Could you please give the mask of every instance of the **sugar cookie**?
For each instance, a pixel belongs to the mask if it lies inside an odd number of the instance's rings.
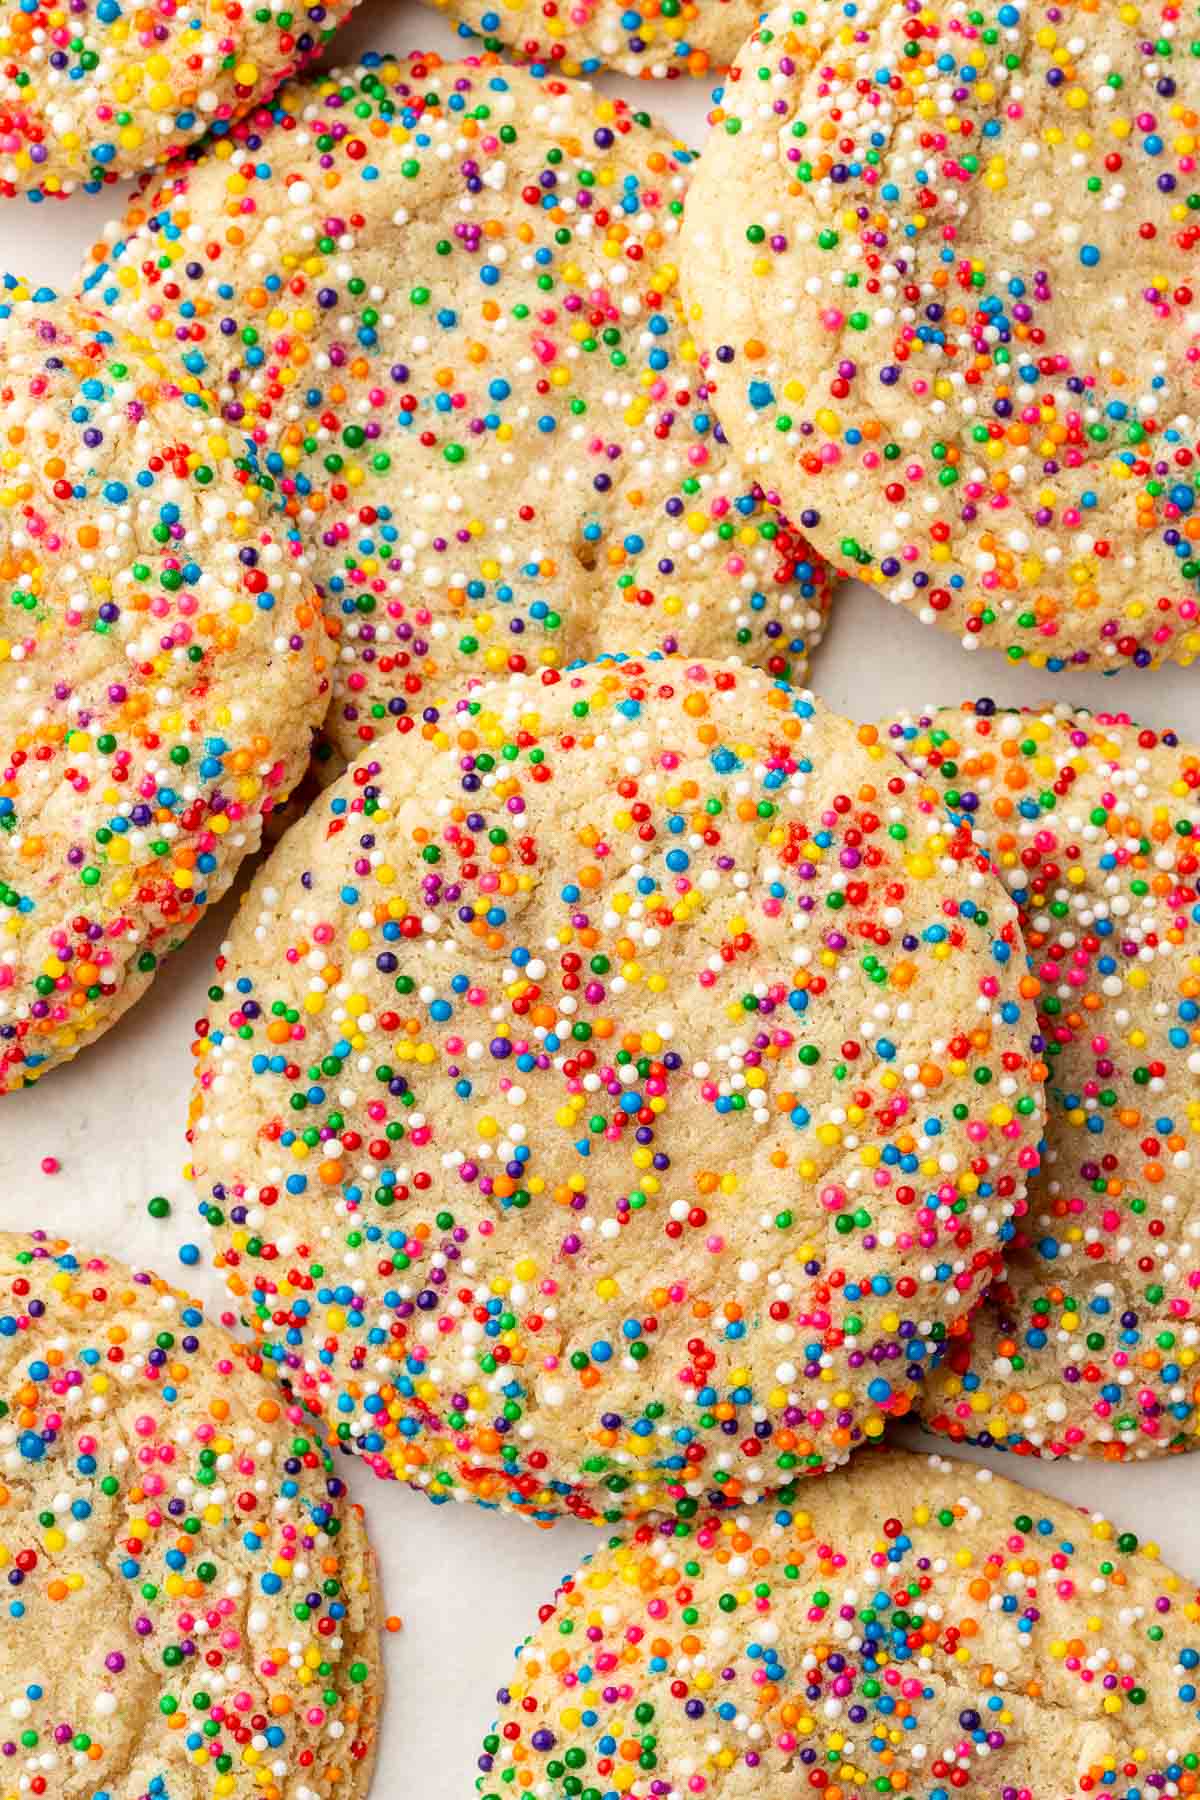
[[[328,776],[388,734],[436,730],[441,704],[470,678],[493,678],[620,650],[740,655],[792,680],[803,676],[830,602],[831,572],[747,480],[716,423],[676,301],[675,241],[694,158],[643,114],[582,84],[536,78],[487,58],[443,66],[436,57],[372,57],[353,69],[292,84],[204,161],[133,213],[130,234],[92,278],[92,293],[157,345],[183,343],[194,377],[219,389],[230,428],[249,432],[313,546],[314,564],[341,632],[328,734],[334,749]]]
[[[0,1375],[7,1602],[0,1617],[0,1696],[7,1723],[0,1745],[0,1787],[8,1793],[75,1800],[261,1800],[264,1778],[296,1800],[361,1800],[369,1788],[382,1690],[374,1561],[361,1520],[306,1414],[257,1370],[255,1355],[206,1318],[200,1304],[160,1279],[38,1233],[0,1236]]]
[[[433,0],[426,2],[460,21],[464,37],[478,34],[492,51],[506,45],[515,55],[567,75],[590,75],[608,67],[643,78],[670,79],[685,75],[703,77],[727,66],[761,15],[756,0],[630,0],[579,0],[567,5],[554,0]]]
[[[499,1691],[499,1719],[483,1745],[476,1790],[486,1800],[526,1791],[542,1800],[619,1793],[633,1800],[693,1800],[693,1796],[867,1792],[945,1800],[961,1790],[997,1797],[1104,1793],[1120,1800],[1190,1791],[1200,1762],[1200,1595],[1194,1582],[1170,1571],[1136,1534],[961,1462],[887,1452],[782,1496],[779,1508],[642,1527],[599,1552],[562,1584]]]
[[[285,0],[250,6],[227,0],[196,6],[165,0],[153,8],[135,8],[116,0],[72,0],[68,9],[36,0],[0,0],[0,199],[25,192],[34,201],[66,197],[79,188],[91,192],[181,152],[206,133],[223,130],[282,79],[323,51],[355,0],[323,0],[296,10]]]
[[[753,472],[820,548],[895,602],[977,646],[1050,671],[1192,662],[1200,651],[1200,520],[1196,481],[1199,351],[1193,293],[1200,236],[1193,128],[1200,102],[1200,66],[1174,3],[1135,7],[959,0],[918,7],[905,0],[815,0],[803,10],[775,7],[743,49],[721,95],[685,222],[682,265],[719,417]]]
[[[192,1144],[200,1201],[231,1285],[279,1373],[378,1474],[544,1516],[567,1509],[591,1516],[736,1502],[841,1461],[913,1409],[924,1373],[994,1273],[1042,1133],[1031,983],[1011,906],[965,827],[952,828],[917,776],[859,727],[744,665],[652,659],[514,680],[460,700],[421,759],[391,737],[334,785],[286,837],[247,894],[221,957],[197,1054]]]
[[[975,1320],[972,1338],[954,1347],[923,1400],[926,1422],[949,1435],[1053,1456],[1090,1454],[1119,1461],[1196,1447],[1200,1440],[1200,825],[1200,749],[1117,716],[1058,708],[1018,713],[981,701],[893,722],[884,737],[935,785],[939,799],[971,824],[1016,902],[1042,991],[1038,1009],[1047,1078],[1047,1136],[1042,1168],[1033,1179],[1006,1273]]]
[[[302,550],[233,433],[181,396],[166,361],[130,346],[120,329],[43,289],[31,296],[11,280],[0,305],[0,551],[5,579],[0,598],[0,1094],[36,1079],[112,1026],[260,844],[264,814],[288,795],[302,771],[329,692],[324,623]]]

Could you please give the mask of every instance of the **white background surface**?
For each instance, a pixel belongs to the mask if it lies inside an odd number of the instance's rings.
[[[204,1230],[181,1174],[193,1020],[205,1013],[208,970],[231,909],[228,903],[168,966],[144,1001],[100,1045],[32,1090],[0,1102],[0,1228],[49,1227],[97,1248],[147,1263],[213,1299],[220,1285],[207,1264]],[[436,1508],[407,1490],[361,1475],[353,1486],[366,1505],[383,1572],[385,1611],[403,1617],[403,1632],[384,1641],[390,1695],[372,1800],[470,1800],[479,1742],[492,1721],[494,1689],[508,1676],[511,1650],[534,1620],[537,1606],[595,1541],[590,1527],[563,1523],[550,1530],[458,1505]],[[1059,678],[1057,688],[987,652],[964,654],[951,636],[919,625],[862,588],[842,587],[828,638],[813,660],[812,684],[833,707],[860,720],[985,694],[1010,705],[1065,698],[1200,737],[1200,669]],[[1179,1570],[1200,1579],[1199,1455],[1129,1468],[1020,1462],[998,1455],[983,1458],[1005,1473],[1120,1519],[1158,1542]],[[21,200],[0,201],[0,266],[68,290],[88,248],[123,202],[122,189],[36,208]],[[338,62],[368,50],[436,49],[451,57],[464,47],[445,21],[417,5],[367,0],[338,41]],[[702,144],[708,89],[685,80],[654,84],[609,77],[596,83],[635,98],[691,143]],[[156,1192],[169,1195],[174,1211],[163,1223],[148,1218],[145,1202]],[[205,1260],[190,1270],[180,1266],[177,1247],[189,1239],[201,1244]],[[48,1178],[39,1167],[45,1156],[58,1157],[62,1171]]]

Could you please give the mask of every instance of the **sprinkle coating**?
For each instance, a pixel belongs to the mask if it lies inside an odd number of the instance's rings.
[[[1119,716],[1058,708],[1018,713],[982,701],[892,723],[885,738],[931,781],[954,815],[968,818],[1015,901],[1042,990],[1038,1007],[1047,1079],[1047,1136],[1042,1167],[1031,1180],[1027,1214],[1009,1248],[1006,1274],[977,1316],[971,1338],[955,1346],[924,1397],[925,1422],[947,1435],[1043,1455],[1137,1459],[1196,1447],[1200,1436],[1200,790],[1200,749]]]
[[[271,510],[261,476],[202,405],[186,405],[161,358],[138,349],[100,318],[43,290],[31,295],[11,278],[0,300],[0,1095],[36,1079],[102,1033],[132,1003],[261,841],[263,816],[288,795],[307,761],[310,737],[329,696],[324,624],[297,537]]]
[[[1195,5],[973,1],[816,0],[804,10],[777,6],[748,41],[718,98],[682,241],[683,280],[720,418],[757,478],[824,551],[894,602],[978,647],[1051,671],[1190,664],[1200,652],[1196,264],[1200,219],[1196,126],[1200,123],[1200,52]]]
[[[526,0],[426,0],[431,5],[459,20],[463,37],[481,36],[490,51],[506,44],[513,54],[546,70],[571,76],[591,75],[607,67],[648,79],[676,79],[682,75],[701,77],[726,68],[760,15],[755,0],[628,0]]]
[[[465,680],[559,667],[612,648],[740,655],[792,680],[803,675],[829,606],[832,572],[749,483],[713,417],[690,337],[677,316],[675,242],[694,157],[638,112],[585,86],[505,68],[492,57],[443,66],[436,57],[371,57],[357,68],[292,84],[188,173],[131,212],[126,235],[91,276],[91,293],[156,345],[180,344],[194,377],[217,388],[229,427],[250,434],[308,539],[339,635],[326,778],[387,734],[427,730]]]
[[[49,0],[0,0],[0,199],[23,193],[34,202],[65,198],[78,189],[91,192],[183,152],[206,133],[223,131],[259,97],[324,49],[356,0],[321,0],[297,8],[288,0],[264,0],[248,7],[239,0],[158,0],[154,7],[130,5],[127,0]]]
[[[911,1410],[926,1370],[998,1267],[1040,1139],[1042,1063],[1031,1050],[1033,994],[1011,907],[965,827],[952,828],[915,775],[863,730],[744,665],[648,659],[512,680],[461,700],[418,763],[394,737],[354,767],[283,841],[241,906],[198,1040],[192,1138],[196,1187],[232,1289],[281,1375],[379,1475],[412,1481],[436,1499],[476,1499],[545,1517],[568,1509],[588,1518],[732,1504],[842,1461]]]
[[[160,1279],[39,1233],[0,1236],[0,1560],[6,1572],[0,1683],[5,1723],[0,1735],[0,1793],[4,1800],[273,1800],[357,1800],[368,1791],[382,1689],[373,1551],[306,1413],[265,1378],[254,1353],[204,1317],[200,1304]]]
[[[828,1800],[873,1793],[946,1800],[959,1791],[992,1797],[1193,1795],[1198,1788],[1200,1592],[1161,1563],[1154,1543],[967,1464],[889,1451],[780,1497],[779,1509],[641,1526],[609,1543],[559,1588],[498,1694],[500,1714],[479,1758],[477,1792],[487,1800],[526,1794],[533,1800],[686,1800],[815,1791]]]

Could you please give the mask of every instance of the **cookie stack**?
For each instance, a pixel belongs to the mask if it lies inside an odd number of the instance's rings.
[[[994,1454],[1145,1463],[1200,1442],[1200,734],[1136,723],[1160,670],[1200,655],[1197,430],[1200,63],[1177,6],[861,3],[746,13],[740,2],[455,10],[473,55],[369,54],[355,67],[300,75],[348,8],[151,20],[103,3],[79,15],[0,7],[0,185],[45,200],[159,163],[91,254],[74,298],[9,277],[0,314],[6,624],[0,626],[0,1093],[36,1087],[110,1028],[267,841],[197,1008],[188,1167],[230,1304],[217,1323],[160,1280],[40,1232],[0,1244],[6,1501],[26,1514],[3,1545],[12,1741],[0,1744],[0,1800],[316,1800],[368,1792],[383,1698],[373,1555],[341,1475],[354,1461],[447,1507],[453,1502],[605,1528],[520,1651],[474,1773],[483,1800],[882,1793],[934,1800],[974,1785],[1000,1800],[1193,1795],[1200,1784],[1200,1592],[1137,1537],[970,1465],[895,1447],[905,1423]],[[845,719],[805,686],[843,576],[1051,690]],[[605,66],[657,78],[722,70],[700,156],[627,101],[570,78]],[[1080,708],[1067,677],[1121,673],[1124,711]]]

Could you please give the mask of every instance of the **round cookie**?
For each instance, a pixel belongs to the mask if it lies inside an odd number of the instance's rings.
[[[213,0],[208,4],[133,9],[117,0],[72,0],[69,8],[33,0],[0,0],[0,199],[24,193],[33,201],[64,198],[79,189],[91,192],[181,153],[207,133],[224,131],[265,92],[324,50],[356,0],[322,0],[299,11],[278,1],[246,8],[235,0]]]
[[[374,1560],[361,1519],[303,1410],[266,1379],[254,1354],[204,1317],[200,1304],[160,1279],[40,1233],[0,1236],[0,1455],[3,1461],[3,1553],[8,1597],[0,1624],[0,1688],[7,1724],[0,1747],[0,1785],[5,1795],[46,1795],[65,1800],[252,1800],[284,1792],[298,1800],[360,1800],[369,1790],[382,1689]]]
[[[664,1800],[804,1792],[945,1797],[959,1789],[994,1796],[1192,1794],[1200,1762],[1200,1590],[1159,1562],[1156,1546],[1089,1514],[1001,1479],[985,1467],[889,1451],[782,1497],[779,1509],[653,1525],[613,1539],[558,1589],[497,1696],[501,1715],[484,1745],[475,1790],[486,1800],[517,1793],[555,1800],[586,1793]]]
[[[593,1517],[737,1502],[840,1461],[912,1409],[924,1372],[995,1272],[1041,1136],[1040,1066],[1028,1049],[1035,1020],[1013,911],[966,828],[954,829],[875,735],[745,666],[649,659],[503,683],[460,702],[420,761],[393,738],[355,766],[284,840],[241,904],[199,1038],[191,1136],[195,1178],[222,1267],[281,1376],[382,1476],[546,1516],[565,1509]]]
[[[1043,712],[1005,712],[984,700],[893,723],[886,737],[934,785],[939,801],[970,822],[1018,906],[1040,994],[1041,1052],[1048,1066],[1046,1145],[1002,1279],[923,1396],[925,1421],[947,1435],[1039,1454],[1134,1459],[1197,1447],[1200,1442],[1200,810],[1200,748],[1117,716],[1050,707]]]
[[[829,603],[832,573],[753,488],[713,418],[690,338],[678,319],[674,246],[694,158],[638,112],[581,84],[540,79],[487,58],[443,66],[437,57],[370,57],[358,68],[292,84],[198,165],[132,211],[129,234],[91,279],[92,293],[156,344],[184,343],[188,369],[220,392],[227,422],[253,438],[314,549],[314,568],[340,627],[326,779],[384,735],[435,727],[440,706],[469,680],[555,667],[616,649],[740,655],[790,679],[802,676]]]
[[[720,419],[755,474],[821,548],[889,598],[976,646],[1053,671],[1192,662],[1200,651],[1195,276],[1200,230],[1193,133],[1200,103],[1200,69],[1173,3],[1134,7],[954,0],[917,8],[906,0],[815,0],[802,11],[775,7],[744,48],[721,94],[685,224],[682,269]]]
[[[329,692],[322,610],[305,571],[302,547],[233,434],[181,395],[163,360],[134,346],[102,318],[41,290],[31,297],[10,279],[0,310],[0,1084],[0,1095],[36,1079],[105,1031],[136,998],[261,841],[263,818],[300,777]]]
[[[675,79],[682,75],[703,76],[727,67],[762,13],[755,0],[637,0],[628,6],[615,0],[590,0],[565,6],[554,0],[442,0],[426,1],[459,21],[463,37],[481,36],[490,51],[505,45],[517,56],[565,75],[590,75],[607,67],[644,78]]]

